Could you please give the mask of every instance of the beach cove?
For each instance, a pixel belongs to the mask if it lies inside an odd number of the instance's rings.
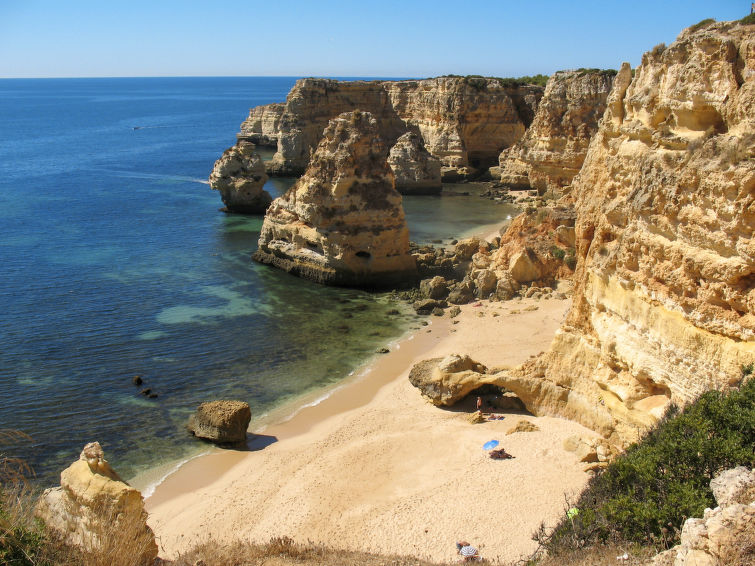
[[[407,380],[409,368],[419,360],[463,352],[492,368],[517,365],[547,349],[571,302],[557,299],[524,299],[501,303],[484,301],[461,307],[462,313],[454,319],[429,317],[431,324],[405,337],[356,380],[346,384],[316,405],[302,408],[292,418],[263,427],[256,443],[252,437],[249,452],[216,452],[193,460],[165,479],[145,502],[163,557],[175,557],[203,540],[267,542],[273,537],[287,536],[299,542],[310,541],[340,549],[409,555],[436,561],[454,560],[456,540],[467,539],[480,547],[483,557],[503,561],[515,560],[535,550],[531,536],[542,520],[553,525],[568,502],[582,490],[589,476],[575,454],[564,449],[563,442],[572,435],[595,436],[593,432],[567,420],[507,412],[504,419],[473,425],[468,420],[471,399],[449,411],[431,406]],[[515,458],[496,462],[481,447],[489,439],[496,439]],[[536,423],[540,431],[505,435],[521,419]]]

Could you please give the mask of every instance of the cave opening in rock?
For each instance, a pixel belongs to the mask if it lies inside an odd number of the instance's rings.
[[[514,393],[505,388],[490,384],[485,384],[470,392],[462,401],[462,403],[475,405],[477,397],[481,397],[483,402],[483,412],[494,412],[498,411],[515,412],[526,414],[531,414],[518,396]]]
[[[370,252],[360,251],[355,253],[356,257],[359,257],[365,259],[369,259],[371,256]]]

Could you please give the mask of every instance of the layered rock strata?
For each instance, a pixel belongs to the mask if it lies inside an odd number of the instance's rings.
[[[533,414],[566,416],[595,430],[617,446],[630,444],[661,417],[669,402],[684,405],[711,388],[725,388],[740,383],[742,366],[755,362],[755,38],[755,26],[717,22],[697,31],[685,30],[671,46],[646,53],[634,77],[626,63],[616,77],[599,130],[591,142],[583,167],[572,183],[576,216],[573,235],[576,260],[573,307],[548,352],[516,369],[485,377],[485,381],[515,392]]]
[[[449,176],[464,176],[497,163],[500,152],[520,139],[531,122],[543,90],[536,86],[509,86],[500,79],[476,77],[442,77],[433,79],[410,81],[340,81],[329,79],[300,79],[289,94],[280,115],[280,107],[271,105],[252,109],[249,118],[243,123],[241,135],[250,140],[277,140],[277,152],[268,166],[270,174],[295,176],[303,173],[328,121],[345,111],[359,110],[369,112],[376,118],[380,135],[390,148],[402,134],[409,132],[418,133],[430,154],[440,160]]]
[[[263,147],[277,148],[280,120],[286,106],[280,102],[251,108],[249,115],[245,121],[241,123],[240,131],[237,135],[238,139],[250,142]]]
[[[388,159],[388,163],[394,173],[396,189],[402,194],[439,194],[442,188],[441,177],[441,163],[426,150],[419,135],[411,131],[401,136],[390,150]]]
[[[98,442],[85,445],[79,459],[61,473],[61,486],[45,490],[38,503],[36,513],[49,529],[55,531],[68,543],[102,555],[114,551],[128,551],[134,564],[142,565],[153,564],[158,551],[153,532],[146,523],[147,515],[140,492],[123,482],[106,460]]]
[[[211,189],[219,191],[227,212],[234,212],[246,214],[263,214],[273,199],[268,192],[263,189],[264,185],[268,178],[262,159],[255,151],[255,145],[247,141],[240,140],[236,145],[226,150],[221,158],[216,161],[209,179]]]
[[[684,31],[670,47],[645,54],[633,80],[629,66],[625,64],[616,78],[601,125],[590,146],[583,168],[573,183],[577,215],[575,231],[577,261],[573,308],[548,353],[521,369],[521,378],[540,380],[540,412],[563,414],[625,443],[636,439],[639,433],[658,419],[669,402],[685,404],[706,390],[735,384],[741,378],[741,366],[755,361],[755,95],[755,27],[720,22],[697,32]]]
[[[522,189],[535,188],[542,194],[549,190],[557,194],[562,193],[579,171],[585,158],[590,141],[598,128],[598,122],[605,110],[607,98],[612,86],[616,71],[581,70],[556,72],[549,80],[533,121],[522,138],[517,143],[500,154],[501,182],[513,188]]]
[[[395,189],[393,175],[386,161],[387,151],[380,137],[377,120],[369,113],[356,111],[342,114],[330,122],[306,172],[287,193],[273,202],[265,216],[255,260],[278,267],[298,276],[333,285],[367,287],[397,286],[416,279],[417,273],[415,261],[409,252],[408,229],[404,215],[401,196]]]

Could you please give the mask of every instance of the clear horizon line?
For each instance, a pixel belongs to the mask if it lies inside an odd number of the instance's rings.
[[[403,77],[387,75],[383,76],[373,75],[350,75],[346,74],[338,75],[306,75],[301,75],[120,75],[64,76],[36,76],[0,77],[0,80],[51,80],[74,79],[108,79],[157,78],[331,78],[346,77],[358,79],[391,78],[421,80],[425,78],[435,78],[448,75],[438,75],[427,77],[403,76]],[[494,75],[479,75],[493,78]]]

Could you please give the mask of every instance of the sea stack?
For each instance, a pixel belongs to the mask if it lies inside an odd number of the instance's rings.
[[[389,165],[394,173],[396,190],[405,195],[430,194],[439,194],[442,188],[441,177],[441,162],[427,151],[419,134],[412,132],[407,132],[400,137],[390,151],[388,159]]]
[[[225,211],[246,214],[263,214],[273,199],[263,187],[268,178],[262,159],[255,151],[255,144],[245,140],[239,140],[237,144],[226,150],[221,157],[216,161],[209,179],[211,189],[220,191],[222,200],[225,205]]]
[[[416,264],[409,252],[409,235],[400,195],[395,189],[393,173],[387,163],[387,149],[378,134],[377,122],[371,113],[356,111],[344,113],[330,121],[305,173],[291,189],[272,203],[266,214],[254,260],[272,265],[298,276],[329,285],[375,288],[398,286],[417,278]]]

